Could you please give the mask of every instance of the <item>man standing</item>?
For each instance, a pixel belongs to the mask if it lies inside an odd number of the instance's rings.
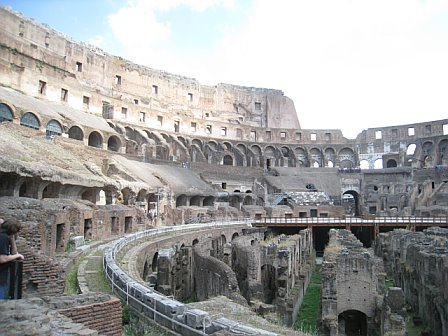
[[[14,219],[9,219],[5,221],[2,219],[0,219],[0,266],[8,262],[15,260],[23,260],[25,257],[17,252],[16,241],[15,241],[17,233],[21,230],[21,223]],[[8,299],[8,268],[2,267],[0,269],[0,300]]]

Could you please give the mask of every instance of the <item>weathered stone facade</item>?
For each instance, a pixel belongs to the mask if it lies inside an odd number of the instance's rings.
[[[447,285],[448,277],[448,230],[439,228],[431,228],[421,232],[413,232],[406,230],[398,230],[380,235],[376,242],[375,248],[378,255],[383,257],[386,271],[393,277],[395,284],[403,289],[406,300],[416,314],[420,316],[431,332],[431,335],[439,336],[448,334],[448,289]]]

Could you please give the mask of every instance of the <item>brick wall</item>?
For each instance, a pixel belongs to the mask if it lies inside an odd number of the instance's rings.
[[[76,323],[81,323],[88,328],[96,330],[102,335],[111,335],[122,336],[122,307],[119,299],[110,295],[95,293],[88,293],[75,296],[67,296],[46,298],[44,299],[51,308],[55,309],[61,314],[70,318]]]

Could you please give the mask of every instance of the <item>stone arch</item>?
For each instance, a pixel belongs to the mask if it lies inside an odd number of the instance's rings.
[[[262,152],[261,147],[257,145],[252,145],[250,148],[253,158],[252,166],[259,167],[263,166],[262,165],[262,159],[261,161]]]
[[[41,125],[41,122],[37,115],[31,112],[27,112],[21,117],[20,121],[20,125],[26,127],[28,127],[34,129],[39,130]]]
[[[61,183],[57,182],[51,182],[43,186],[42,193],[42,199],[47,198],[58,198],[62,187]]]
[[[199,244],[199,239],[195,238],[192,242],[192,246],[196,246],[195,245]]]
[[[233,146],[230,142],[226,141],[224,142],[223,142],[221,146],[224,149],[222,150],[232,151],[233,147]]]
[[[207,142],[206,147],[210,148],[211,150],[216,151],[218,150],[218,143],[215,141],[211,140]]]
[[[203,144],[202,140],[196,138],[191,141],[191,145],[196,145],[202,152],[203,148]]]
[[[407,146],[406,155],[414,155],[415,153],[416,148],[416,144],[412,143]]]
[[[185,137],[181,136],[177,136],[178,141],[186,148],[188,148],[188,141]]]
[[[282,157],[283,162],[283,166],[287,167],[291,167],[294,166],[294,156],[291,149],[290,148],[286,146],[282,146],[280,149],[280,150]]]
[[[346,335],[354,335],[367,336],[367,318],[366,314],[360,311],[356,310],[346,310],[338,315],[338,326],[341,331]]]
[[[439,142],[438,147],[437,164],[440,165],[448,165],[448,139],[444,139]]]
[[[354,168],[356,165],[356,157],[354,152],[351,148],[345,147],[340,150],[338,155],[339,165],[342,168]]]
[[[232,241],[237,238],[239,237],[239,236],[238,232],[234,232],[232,235],[231,239]]]
[[[247,152],[247,148],[246,145],[239,143],[241,144],[236,145],[236,147],[244,156]]]
[[[312,164],[313,167],[322,167],[323,165],[323,159],[321,150],[317,148],[311,148],[309,152],[311,157],[310,164]]]
[[[99,199],[99,190],[98,190],[95,188],[87,188],[86,190],[82,192],[81,197],[82,200],[87,200],[94,204],[96,204],[98,199]]]
[[[107,147],[108,145],[108,150],[116,152],[119,152],[121,147],[121,141],[118,137],[118,136],[113,135],[109,137]]]
[[[13,110],[9,105],[4,103],[0,103],[0,123],[3,122],[7,121],[12,122],[14,118],[14,115]]]
[[[223,158],[223,165],[233,166],[233,157],[230,155],[225,155]]]
[[[276,149],[274,146],[270,146],[270,145],[264,148],[265,163],[265,167],[268,169],[276,166]]]
[[[297,166],[309,167],[308,160],[308,154],[306,149],[301,147],[296,147],[294,150],[295,155],[297,159]]]
[[[121,191],[123,199],[123,201],[122,199],[124,205],[131,205],[135,204],[135,200],[136,196],[134,191],[127,187],[126,187],[121,190]]]
[[[374,163],[374,169],[382,169],[383,167],[383,162],[382,158],[379,158],[375,160]]]
[[[203,206],[213,206],[214,204],[215,197],[211,196],[208,196],[204,198],[203,202]]]
[[[143,189],[139,190],[139,191],[136,196],[136,201],[139,202],[146,202],[147,189],[146,191],[146,189]]]
[[[357,216],[357,217],[361,215],[360,197],[359,193],[353,190],[348,190],[343,193],[342,200],[343,206],[347,215]]]
[[[360,168],[363,169],[369,169],[369,161],[365,159],[364,159],[360,161]]]
[[[324,156],[324,164],[322,165],[329,167],[334,167],[337,157],[336,156],[336,152],[334,148],[330,147],[329,147],[324,150],[323,158]]]
[[[271,304],[274,302],[277,290],[276,279],[276,270],[274,266],[270,264],[266,264],[261,267],[261,281],[263,288],[263,302],[267,304]]]
[[[201,201],[202,197],[198,195],[197,195],[190,197],[190,206],[202,206]]]
[[[176,200],[176,207],[185,206],[187,205],[187,196],[184,194],[182,194],[178,196]]]
[[[83,141],[84,137],[84,132],[81,127],[75,125],[71,127],[70,128],[68,132],[68,137],[72,139]]]
[[[249,196],[244,197],[243,201],[243,205],[253,205],[254,201],[253,202],[253,197],[251,195],[247,195]]]
[[[61,135],[63,132],[62,126],[60,122],[54,119],[52,119],[47,123],[46,128],[46,136],[49,137],[57,135]]]
[[[103,138],[101,134],[97,131],[93,131],[89,134],[88,141],[88,146],[98,148],[102,148],[103,140]]]
[[[397,161],[394,159],[388,159],[386,163],[386,168],[393,168],[398,166]]]
[[[433,149],[433,145],[434,145],[432,141],[427,141],[423,143],[422,147],[422,151],[420,161],[424,169],[425,168],[430,167],[433,161],[433,159],[431,156]]]

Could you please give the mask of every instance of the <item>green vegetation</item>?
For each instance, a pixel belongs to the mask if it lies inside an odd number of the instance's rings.
[[[309,285],[306,292],[296,320],[294,324],[294,329],[298,331],[312,333],[316,334],[318,324],[320,307],[321,297],[321,289],[322,281],[321,266],[316,266],[316,267],[311,277]]]
[[[426,326],[422,323],[417,325],[414,322],[414,316],[412,313],[408,313],[407,317],[406,318],[406,335],[409,336],[419,336],[424,334],[429,331]]]
[[[80,293],[80,292],[77,279],[77,274],[79,263],[79,259],[70,269],[67,273],[65,281],[65,288],[64,293],[70,295],[75,295]]]
[[[388,288],[394,287],[394,282],[393,278],[389,275],[388,274],[385,280],[385,286],[386,290]]]

